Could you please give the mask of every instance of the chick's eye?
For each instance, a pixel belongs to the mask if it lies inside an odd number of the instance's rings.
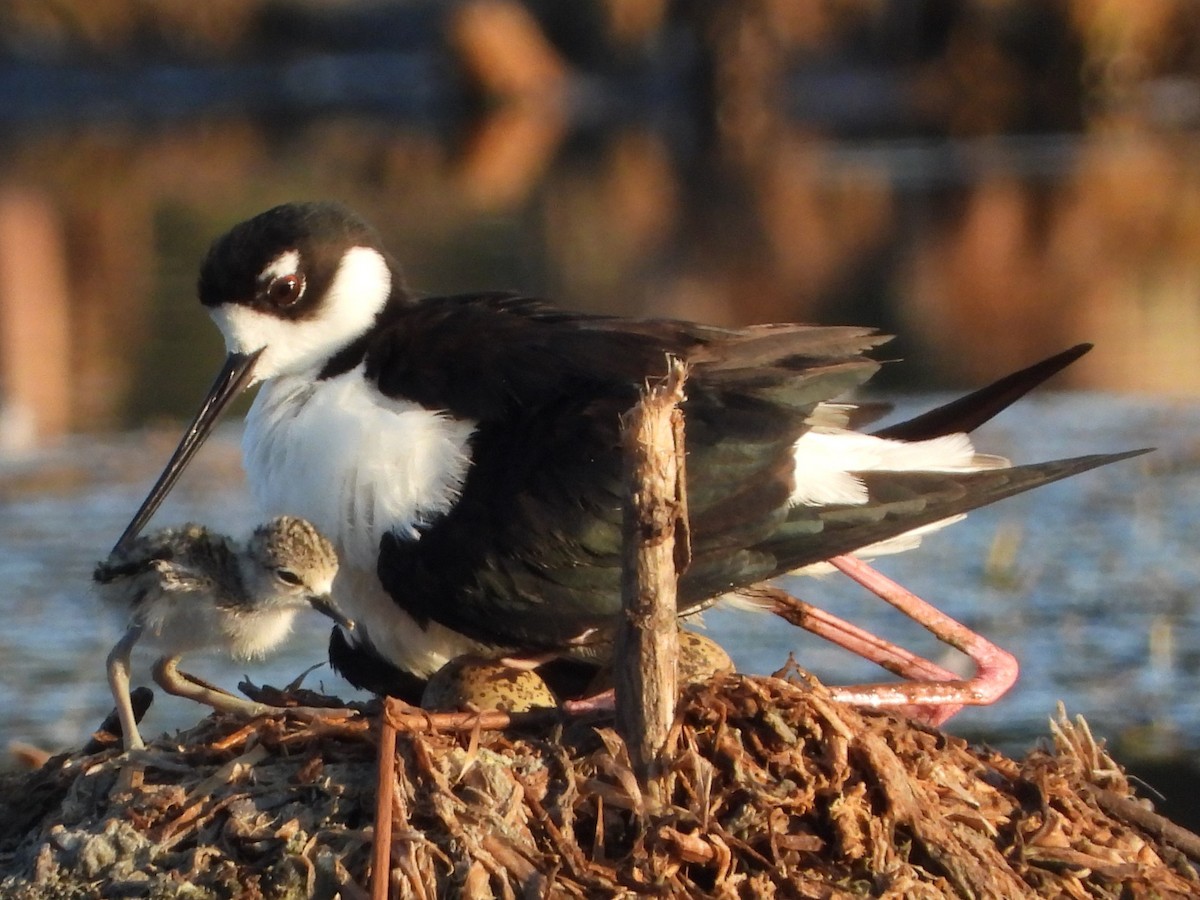
[[[278,579],[286,584],[293,586],[302,586],[303,584],[301,577],[291,570],[283,569],[278,569],[275,574]]]
[[[303,294],[304,282],[301,276],[296,274],[287,274],[275,278],[270,282],[265,291],[265,299],[271,305],[277,308],[286,308],[295,304]]]

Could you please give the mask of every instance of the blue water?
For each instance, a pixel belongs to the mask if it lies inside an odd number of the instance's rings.
[[[1156,445],[1159,452],[1079,476],[998,505],[931,537],[916,551],[878,561],[882,570],[1015,653],[1022,663],[1022,678],[1006,697],[990,708],[966,710],[949,728],[1016,748],[1041,735],[1058,699],[1087,718],[1098,733],[1118,738],[1147,730],[1160,746],[1200,747],[1200,560],[1194,552],[1200,503],[1200,405],[1101,396],[1048,394],[1025,401],[979,431],[977,444],[1019,462]],[[103,661],[123,624],[89,593],[91,566],[109,550],[174,445],[176,429],[77,439],[37,458],[0,460],[0,617],[0,746],[21,739],[53,750],[80,744],[111,707]],[[772,617],[739,611],[711,611],[704,617],[710,633],[728,648],[743,672],[771,672],[793,652],[800,663],[832,684],[881,679],[877,669]],[[230,532],[246,532],[258,519],[247,497],[238,462],[238,426],[228,426],[207,445],[156,519],[158,525],[193,519]],[[795,593],[955,669],[958,655],[839,575],[788,581]],[[327,621],[315,615],[301,619],[288,648],[262,664],[244,665],[197,657],[184,667],[230,688],[243,676],[280,685],[325,657]],[[205,711],[185,701],[160,695],[142,728],[148,734],[190,725]],[[989,577],[984,564],[998,535],[1017,543],[1013,566]],[[346,696],[348,686],[325,667],[309,675],[309,684]],[[134,652],[134,683],[149,683],[149,654]],[[938,397],[901,403],[905,411],[934,405]]]

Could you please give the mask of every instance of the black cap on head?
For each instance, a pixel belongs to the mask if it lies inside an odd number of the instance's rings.
[[[198,295],[202,304],[211,307],[230,302],[252,305],[260,277],[265,267],[287,251],[298,251],[308,281],[310,297],[319,297],[328,285],[346,248],[353,246],[367,246],[382,249],[378,233],[352,211],[339,203],[322,201],[282,204],[236,225],[212,244],[201,266],[198,282]]]

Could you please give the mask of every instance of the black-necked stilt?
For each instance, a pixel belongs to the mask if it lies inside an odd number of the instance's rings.
[[[270,708],[226,693],[176,669],[180,658],[187,653],[216,649],[241,660],[259,657],[278,645],[287,635],[297,612],[308,607],[323,613],[343,627],[353,630],[353,623],[333,603],[331,592],[339,561],[331,544],[308,521],[283,515],[256,529],[244,546],[194,523],[125,542],[95,568],[94,580],[103,599],[130,614],[129,628],[108,656],[108,675],[127,749],[143,747],[129,699],[129,658],[134,643],[145,637],[162,653],[154,668],[154,679],[167,691],[222,710],[261,714]]]
[[[998,401],[969,399],[878,436],[853,431],[854,409],[836,402],[879,368],[865,353],[886,339],[863,328],[783,325],[728,329],[674,321],[646,321],[562,311],[527,297],[497,294],[417,298],[403,289],[398,268],[372,228],[342,206],[326,202],[281,205],[238,225],[215,242],[201,268],[198,294],[227,340],[227,361],[173,457],[119,542],[131,540],[152,514],[230,399],[249,385],[262,385],[247,419],[243,454],[251,489],[266,512],[304,516],[332,538],[343,563],[334,594],[359,627],[351,636],[334,628],[330,660],[353,684],[386,693],[409,672],[424,678],[459,654],[594,653],[607,642],[618,606],[622,484],[618,424],[646,380],[665,373],[668,353],[687,361],[690,373],[685,404],[692,561],[679,582],[680,612],[697,610],[757,582],[868,548],[887,550],[965,511],[1117,459],[1121,455],[1093,456],[1017,467],[977,451],[958,427],[973,427],[990,401],[999,410],[1047,372]]]

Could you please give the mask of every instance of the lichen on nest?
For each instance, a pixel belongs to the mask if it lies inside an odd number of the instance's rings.
[[[553,726],[459,733],[403,732],[398,737],[392,814],[391,873],[393,897],[635,896],[1188,897],[1200,894],[1200,880],[1183,852],[1191,835],[1166,834],[1082,723],[1054,722],[1052,744],[1018,762],[888,713],[865,711],[834,702],[820,686],[801,676],[784,679],[729,675],[685,689],[663,758],[662,803],[655,804],[640,789],[621,740],[606,722],[561,722]],[[0,802],[0,894],[21,898],[88,896],[289,897],[364,896],[370,877],[379,723],[362,719],[300,723],[281,717],[247,722],[211,716],[195,728],[123,760],[116,752],[57,757],[37,772],[7,781]]]

